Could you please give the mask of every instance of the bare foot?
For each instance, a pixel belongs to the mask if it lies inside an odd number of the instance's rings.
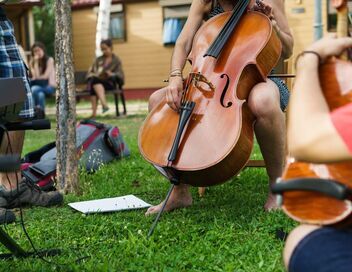
[[[198,187],[198,191],[199,197],[203,197],[205,195],[206,187]]]
[[[280,209],[280,208],[277,203],[276,198],[276,196],[271,193],[269,193],[267,200],[264,206],[265,211],[270,212],[270,211],[274,211]]]
[[[192,198],[191,194],[189,190],[189,186],[187,185],[182,184],[182,185],[175,186],[165,207],[164,211],[171,211],[178,208],[182,208],[187,207],[192,205]],[[154,214],[159,212],[164,202],[161,202],[159,205],[153,206],[149,208],[145,214],[146,215]]]

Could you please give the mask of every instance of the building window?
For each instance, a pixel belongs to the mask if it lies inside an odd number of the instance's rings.
[[[163,31],[163,44],[166,45],[174,45],[178,37],[181,32],[186,20],[185,18],[167,18],[164,20]]]
[[[126,23],[125,18],[124,5],[122,4],[113,4],[115,5],[111,5],[110,12],[109,36],[109,38],[114,40],[115,41],[126,41]],[[98,17],[99,10],[99,7],[95,7],[94,10]]]
[[[163,25],[163,44],[166,45],[173,45],[175,44],[178,37],[181,32],[184,25],[187,19],[188,14],[190,6],[191,5],[181,5],[177,6],[169,6],[163,7],[164,22]]]
[[[123,12],[114,12],[110,14],[110,19],[109,34],[109,38],[116,40],[124,41],[126,40],[125,33],[126,33],[125,28],[125,17]]]

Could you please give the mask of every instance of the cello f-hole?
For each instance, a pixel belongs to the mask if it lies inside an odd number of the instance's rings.
[[[226,83],[221,95],[220,100],[221,105],[225,108],[227,108],[231,107],[233,103],[231,101],[227,103],[227,104],[225,107],[224,100],[224,99],[228,89],[230,81],[229,76],[227,74],[223,74],[219,77],[223,78],[226,77]]]

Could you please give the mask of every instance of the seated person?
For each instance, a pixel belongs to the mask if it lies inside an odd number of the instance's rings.
[[[36,42],[31,48],[30,72],[31,76],[31,87],[34,103],[36,110],[40,112],[45,113],[45,95],[52,95],[55,91],[56,85],[55,68],[54,59],[47,56],[46,51],[44,44],[40,42]]]
[[[352,159],[352,103],[330,112],[321,90],[318,73],[319,62],[324,62],[327,57],[340,55],[342,51],[352,46],[352,38],[343,38],[327,37],[313,44],[297,58],[297,75],[290,102],[288,125],[288,147],[290,154],[298,160],[320,163],[343,161]],[[312,225],[300,225],[289,234],[285,247],[284,254],[285,264],[289,272],[302,271],[352,271],[352,231],[347,229],[338,229],[330,227],[323,227]]]
[[[124,80],[124,74],[122,69],[122,65],[120,60],[113,52],[112,42],[110,39],[102,40],[100,45],[103,55],[97,58],[96,59],[87,74],[88,83],[91,94],[92,113],[92,117],[96,117],[97,105],[97,98],[101,101],[103,113],[107,112],[109,108],[106,100],[105,91],[112,90],[116,88],[115,83],[122,87]]]

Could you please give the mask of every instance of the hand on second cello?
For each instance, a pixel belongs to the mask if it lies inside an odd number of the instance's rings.
[[[345,50],[352,47],[352,38],[350,37],[337,38],[335,34],[331,34],[316,42],[309,47],[308,47],[306,51],[313,51],[317,53],[320,57],[320,61],[324,62],[323,61],[330,56],[338,56],[342,54]]]

